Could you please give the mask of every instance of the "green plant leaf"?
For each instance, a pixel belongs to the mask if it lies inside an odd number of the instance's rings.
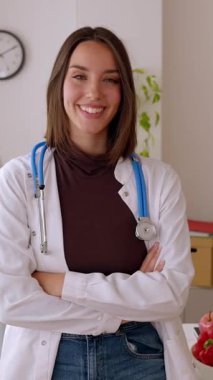
[[[150,98],[148,88],[148,87],[144,85],[140,87],[142,88],[144,94],[147,101],[151,99]]]
[[[135,68],[137,69],[133,69],[133,73],[135,73],[144,74],[145,70],[142,68]]]
[[[136,87],[137,97],[139,99],[138,103],[137,114],[137,121],[138,127],[143,129],[143,132],[141,136],[142,140],[142,151],[140,154],[143,156],[150,157],[150,147],[155,144],[155,137],[152,133],[152,128],[158,125],[160,121],[160,114],[156,105],[160,101],[161,97],[161,90],[155,75],[147,74],[145,69],[141,68],[137,68],[133,70],[134,75],[134,79]]]
[[[160,94],[159,93],[155,93],[153,97],[152,103],[155,104],[153,103],[158,103],[160,100]]]
[[[146,77],[146,80],[148,84],[153,90],[155,92],[160,93],[160,88],[155,78],[157,78],[153,75],[150,75]]]
[[[142,128],[147,132],[149,132],[149,131],[151,127],[150,117],[147,112],[144,112],[140,114],[139,119],[139,123]]]
[[[159,124],[160,120],[160,116],[159,112],[155,111],[155,126],[157,126]]]
[[[140,152],[140,155],[144,157],[149,157],[149,155],[150,155],[148,150],[146,149],[144,149],[144,150]]]

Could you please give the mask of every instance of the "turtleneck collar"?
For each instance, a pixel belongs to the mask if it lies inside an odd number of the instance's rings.
[[[56,150],[54,154],[56,155],[58,159],[66,162],[68,166],[73,166],[73,165],[78,168],[82,172],[89,175],[94,175],[99,174],[108,169],[110,165],[109,165],[107,157],[107,154],[93,155],[84,152],[75,145],[72,142],[71,148],[69,152],[65,154]]]

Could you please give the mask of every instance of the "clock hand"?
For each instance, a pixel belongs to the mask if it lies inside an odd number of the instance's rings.
[[[12,50],[13,50],[18,47],[18,45],[14,45],[14,46],[0,53],[1,58],[3,56]]]

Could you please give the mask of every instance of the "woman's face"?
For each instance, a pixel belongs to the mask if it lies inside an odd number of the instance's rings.
[[[70,121],[71,137],[74,142],[88,135],[95,138],[97,137],[102,139],[107,140],[107,128],[117,112],[121,101],[121,92],[120,79],[117,66],[113,55],[110,49],[103,43],[92,41],[86,41],[79,44],[74,51],[71,57],[67,73],[64,81],[63,90],[63,100],[66,113]]]

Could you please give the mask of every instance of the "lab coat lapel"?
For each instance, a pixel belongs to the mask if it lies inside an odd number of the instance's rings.
[[[137,192],[136,188],[135,183],[134,171],[133,171],[130,159],[125,160],[121,158],[116,165],[114,174],[116,179],[123,185],[119,191],[119,195],[120,195],[122,199],[133,213],[136,220],[137,220],[138,216],[137,201]]]

